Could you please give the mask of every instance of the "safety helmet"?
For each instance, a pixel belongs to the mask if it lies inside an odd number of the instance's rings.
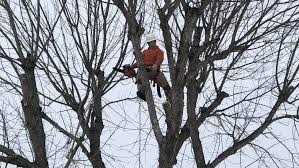
[[[152,33],[148,34],[146,36],[146,41],[147,43],[153,41],[157,40],[156,36]]]

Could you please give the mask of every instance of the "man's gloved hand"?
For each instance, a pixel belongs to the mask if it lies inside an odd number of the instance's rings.
[[[156,74],[158,70],[158,65],[157,64],[153,64],[151,67],[151,71]]]

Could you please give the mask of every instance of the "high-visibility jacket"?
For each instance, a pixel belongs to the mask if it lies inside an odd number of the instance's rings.
[[[152,66],[154,64],[158,65],[159,68],[164,59],[164,52],[157,46],[155,47],[149,48],[143,51],[143,57],[144,65],[147,66]],[[133,68],[137,68],[138,66],[137,62],[136,64],[135,62],[132,66]]]

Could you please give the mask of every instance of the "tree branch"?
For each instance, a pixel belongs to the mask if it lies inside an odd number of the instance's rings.
[[[0,145],[0,151],[7,155],[8,156],[0,156],[0,162],[3,162],[15,165],[19,167],[32,168],[37,168],[38,166],[31,162],[27,159],[23,157],[22,156],[17,154],[12,150],[2,145]]]

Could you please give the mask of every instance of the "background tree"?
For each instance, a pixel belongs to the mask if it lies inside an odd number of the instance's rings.
[[[115,80],[116,74],[108,64],[121,65],[127,52],[128,42],[126,35],[126,27],[119,24],[119,15],[111,6],[111,2],[93,1],[25,1],[5,1],[0,2],[1,12],[1,24],[0,28],[1,38],[0,48],[1,64],[1,81],[3,85],[2,89],[5,93],[9,92],[4,101],[8,108],[2,112],[4,136],[5,138],[1,144],[0,150],[2,153],[0,161],[23,167],[64,167],[68,167],[77,160],[80,160],[78,164],[95,167],[105,167],[102,151],[102,141],[101,137],[104,126],[103,121],[103,109],[114,102],[107,100],[105,105],[103,98],[116,84]],[[15,115],[19,110],[18,102],[22,102],[22,109],[12,123],[10,113]],[[12,133],[19,128],[25,128],[15,135]],[[110,156],[106,156],[106,161],[110,163]],[[17,95],[11,99],[11,94]],[[115,30],[121,26],[123,29]],[[28,135],[28,140],[23,136]],[[14,140],[15,136],[19,140]],[[114,100],[118,102],[122,100]]]
[[[298,165],[297,152],[293,150],[285,139],[275,135],[276,129],[270,129],[282,119],[294,125],[293,141],[299,135],[296,127],[298,119],[296,91],[298,87],[297,74],[298,67],[297,60],[297,46],[298,2],[294,1],[207,1],[190,1],[170,0],[150,2],[129,0],[125,1],[113,0],[114,3],[122,13],[128,25],[129,33],[129,38],[133,46],[137,62],[141,65],[139,69],[143,73],[144,69],[141,50],[141,39],[144,32],[153,31],[148,27],[147,16],[140,10],[144,4],[154,10],[150,17],[158,18],[159,22],[155,26],[160,28],[162,33],[162,41],[165,47],[173,93],[170,106],[164,103],[165,122],[159,121],[148,79],[143,79],[147,89],[146,96],[148,109],[153,130],[159,149],[159,167],[166,168],[176,165],[178,154],[186,140],[191,139],[191,145],[197,167],[217,167],[232,155],[239,153],[240,157],[252,154],[241,151],[250,145],[251,149],[247,151],[254,151],[258,159],[249,164],[260,164],[267,167],[273,165],[281,167]],[[268,149],[268,145],[256,143],[260,139],[269,142],[274,139],[282,147],[288,150],[291,159],[282,160],[283,155],[277,157]],[[160,124],[167,124],[167,130],[163,131]]]

